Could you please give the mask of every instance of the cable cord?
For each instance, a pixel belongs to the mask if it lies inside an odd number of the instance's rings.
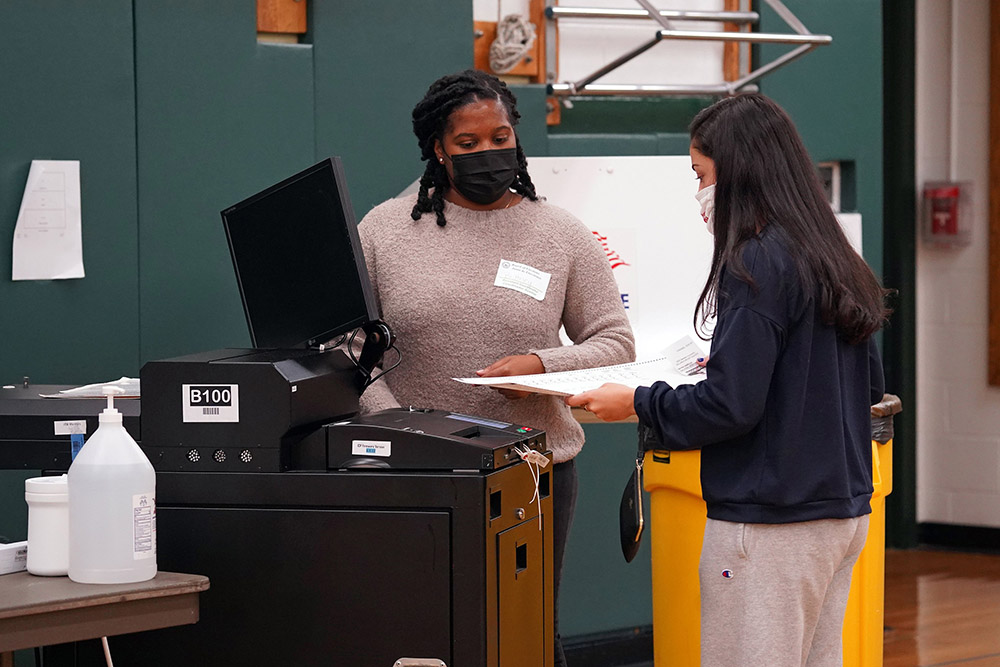
[[[103,636],[101,640],[107,667],[113,667],[113,664],[109,645],[107,636]]]
[[[378,374],[373,375],[361,366],[360,361],[354,352],[354,342],[357,335],[362,329],[354,329],[350,336],[346,347],[349,357],[359,371],[360,370],[366,377],[363,389],[365,389],[386,374],[398,367],[401,361],[402,356],[400,351],[395,346],[394,342],[390,344],[386,351],[391,350],[395,352],[397,356],[395,363]]]
[[[545,457],[531,450],[529,446],[524,445],[523,449],[517,445],[513,449],[526,464],[534,482],[534,493],[528,504],[529,505],[533,502],[537,502],[538,506],[538,520],[539,530],[542,531],[542,510],[540,502],[540,470],[543,465],[547,465],[547,459],[544,464],[536,458],[539,456]]]
[[[376,375],[369,377],[365,384],[365,388],[366,388],[385,375],[399,366],[402,356],[401,352],[397,349],[393,343],[387,349],[395,352],[397,356],[396,360],[392,365]]]
[[[361,330],[359,327],[351,333],[346,346],[348,356],[358,369],[361,369],[360,363],[359,359],[355,356],[354,349],[354,342],[356,337]]]
[[[519,14],[509,14],[497,23],[497,36],[490,48],[489,57],[490,67],[494,73],[503,74],[512,70],[533,47],[535,40],[535,26]]]
[[[318,345],[317,349],[321,352],[331,349],[335,349],[344,343],[347,338],[348,334],[344,333],[338,337],[324,343]]]

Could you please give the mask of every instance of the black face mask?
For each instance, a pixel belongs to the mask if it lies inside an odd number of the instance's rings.
[[[516,148],[507,149],[487,150],[471,153],[449,156],[453,167],[453,185],[460,194],[470,201],[482,205],[492,204],[500,199],[507,191],[516,178],[518,167]]]

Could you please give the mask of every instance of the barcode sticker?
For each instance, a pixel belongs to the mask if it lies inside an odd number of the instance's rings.
[[[208,385],[182,384],[182,422],[196,422],[239,423],[239,387],[235,384],[214,384]]]

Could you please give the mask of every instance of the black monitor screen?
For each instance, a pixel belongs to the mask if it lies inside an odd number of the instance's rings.
[[[376,307],[339,158],[333,157],[285,180],[248,199],[221,212],[253,345],[258,348],[295,348],[323,342],[378,318]]]

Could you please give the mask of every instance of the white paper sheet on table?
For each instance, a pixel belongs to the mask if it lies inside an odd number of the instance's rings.
[[[103,392],[104,387],[110,386],[119,388],[122,392],[114,397],[119,398],[140,398],[140,379],[123,376],[117,380],[91,384],[60,391],[54,394],[38,394],[44,398],[98,398],[105,399],[106,395]]]
[[[81,225],[80,165],[78,160],[32,160],[15,228],[12,252],[12,280],[42,280],[84,278]]]
[[[664,381],[673,386],[698,383],[706,377],[705,372],[693,362],[703,355],[697,345],[688,337],[684,337],[667,348],[666,356],[648,360],[618,365],[570,371],[517,376],[482,378],[452,378],[467,384],[520,390],[529,392],[569,396],[600,387],[604,383],[617,383],[631,387],[648,386],[657,381]]]

